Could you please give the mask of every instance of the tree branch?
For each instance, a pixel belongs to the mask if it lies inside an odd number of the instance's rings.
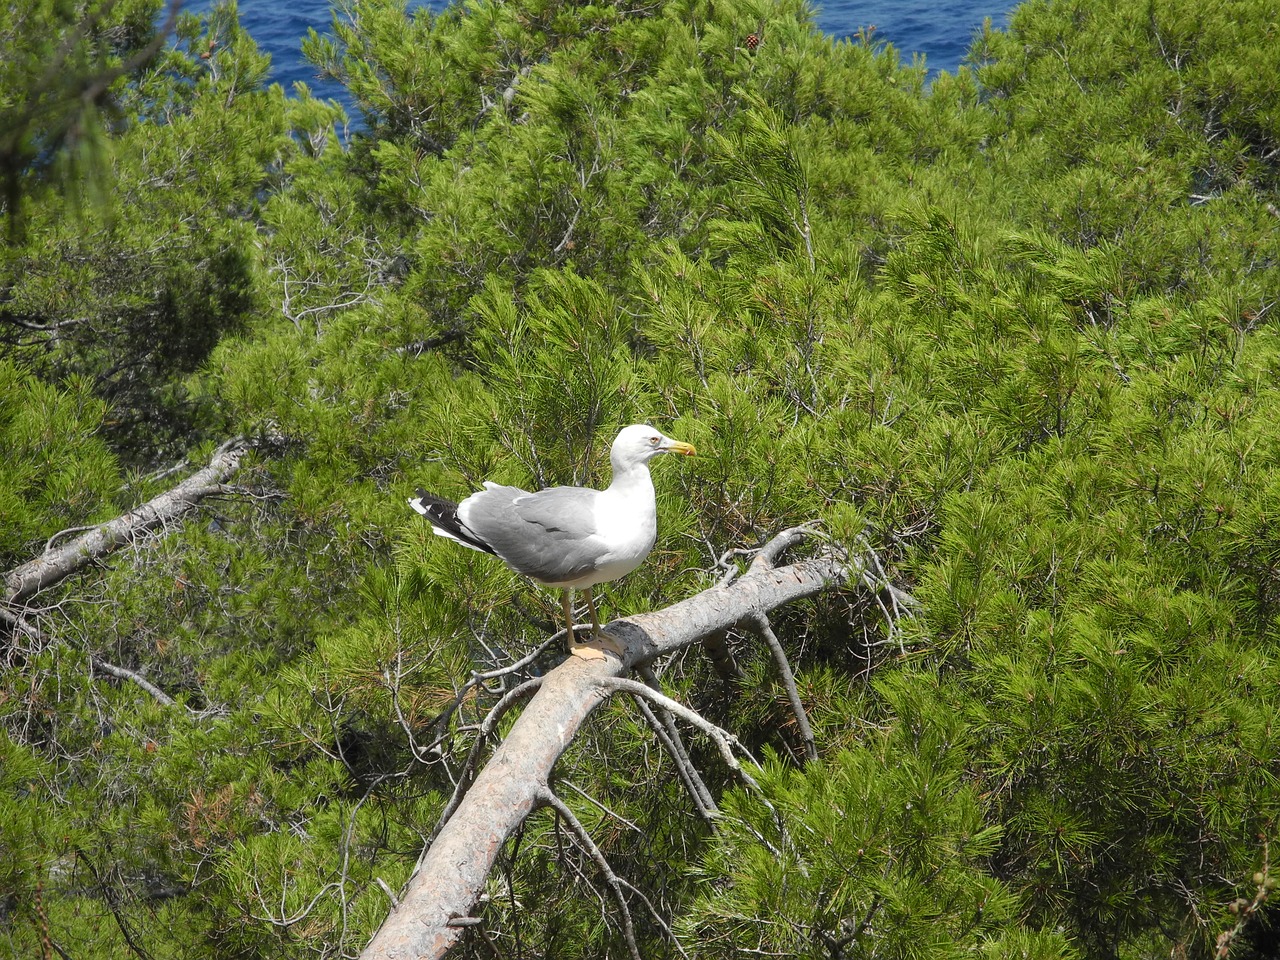
[[[176,704],[175,700],[158,687],[136,672],[112,664],[95,655],[90,657],[90,662],[93,668],[116,678],[133,682],[165,706],[172,706]]]
[[[679,731],[670,712],[662,709],[661,716],[657,716],[644,698],[636,697],[635,701],[641,712],[670,756],[681,779],[703,818],[709,823],[713,823],[719,812],[713,798],[688,754]],[[655,690],[659,689],[658,680],[651,668],[646,665],[638,671],[648,686]]]
[[[705,637],[701,642],[704,651],[721,681],[743,680],[747,675],[734,656],[728,641],[728,631],[717,631]]]
[[[567,805],[549,789],[541,798],[544,804],[551,807],[568,826],[580,844],[595,863],[612,892],[618,905],[622,920],[622,931],[632,960],[641,960],[641,956],[635,937],[633,921],[623,890],[623,883],[612,868],[604,854],[595,843],[586,828]]]
[[[115,665],[95,654],[90,654],[89,659],[92,668],[116,678],[133,682],[165,706],[172,706],[176,704],[176,700],[138,673]],[[16,633],[20,633],[42,646],[48,641],[39,628],[31,624],[23,617],[16,614],[0,605],[0,622],[7,624]]]
[[[763,613],[756,613],[750,620],[751,626],[765,641],[771,652],[790,702],[804,746],[806,759],[815,762],[818,758],[815,740],[797,688],[794,675],[783,647],[771,627],[768,617]]]
[[[436,826],[431,835],[432,840],[442,832],[452,816],[462,803],[472,782],[480,754],[500,719],[517,701],[540,687],[544,678],[536,677],[524,682],[506,693],[503,697],[490,711],[481,725],[458,778],[453,795],[442,812]]]
[[[738,739],[691,709],[657,690],[628,678],[611,676],[602,678],[601,683],[606,687],[645,697],[666,711],[682,718],[708,735],[715,743],[726,765],[752,790],[759,792],[759,785],[742,767],[733,752],[734,746],[754,761]]]
[[[17,608],[38,593],[53,586],[141,534],[161,526],[192,511],[204,498],[224,491],[223,484],[239,470],[241,458],[249,446],[242,440],[236,439],[224,444],[215,451],[209,465],[168,491],[112,520],[92,528],[86,533],[6,573],[0,602]]]
[[[769,544],[748,572],[731,584],[716,586],[662,610],[614,621],[606,627],[622,653],[591,660],[571,656],[542,679],[542,685],[422,856],[400,900],[362,954],[363,958],[440,958],[458,940],[503,845],[533,811],[547,804],[553,767],[593,711],[619,689],[645,697],[682,716],[693,712],[637,682],[623,679],[628,671],[690,645],[714,630],[724,630],[783,605],[850,582],[862,583],[864,563],[835,552],[775,568],[770,562],[781,553],[781,546]],[[782,547],[797,542],[804,533],[786,531]]]

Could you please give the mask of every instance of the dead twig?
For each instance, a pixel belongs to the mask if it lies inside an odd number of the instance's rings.
[[[790,703],[804,747],[806,759],[810,761],[816,761],[818,756],[815,739],[799,694],[794,674],[781,643],[772,629],[768,617],[762,613],[755,613],[750,619],[751,626],[765,641],[771,652]]]
[[[12,606],[21,606],[41,591],[48,589],[140,535],[181,517],[192,510],[205,498],[225,491],[224,483],[239,470],[241,460],[248,447],[246,442],[238,438],[219,447],[206,467],[169,490],[112,520],[91,528],[80,536],[6,573],[4,579],[4,593],[0,600]]]
[[[596,864],[618,905],[624,939],[633,960],[643,960],[636,940],[631,913],[623,889],[623,884],[598,846],[591,837],[589,832],[568,806],[553,792],[547,789],[540,798],[543,804],[552,808],[566,824],[580,845]]]

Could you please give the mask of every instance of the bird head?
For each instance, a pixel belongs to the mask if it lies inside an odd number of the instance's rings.
[[[693,445],[668,437],[649,425],[636,424],[624,428],[619,434],[612,445],[611,458],[615,465],[645,463],[657,455],[667,453],[678,453],[686,455],[694,455],[696,451]]]

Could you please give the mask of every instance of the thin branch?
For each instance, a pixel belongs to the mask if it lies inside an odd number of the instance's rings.
[[[665,714],[662,721],[645,699],[635,697],[634,702],[662,747],[674,761],[677,774],[699,813],[708,824],[713,824],[719,809],[708,809],[699,787],[691,776],[691,765],[686,765],[680,758],[680,754],[664,723],[670,720],[670,716]]]
[[[727,766],[737,774],[747,786],[757,793],[761,792],[759,785],[746,771],[738,761],[733,752],[735,747],[755,765],[755,760],[735,736],[679,702],[639,682],[623,677],[601,677],[598,681],[601,685],[613,690],[618,690],[646,698],[668,712],[680,717],[708,735],[715,743]]]
[[[177,701],[138,673],[112,664],[93,654],[90,658],[91,666],[95,669],[119,679],[130,681],[138,686],[166,706],[175,706]]]
[[[148,483],[153,483],[180,472],[190,466],[189,460],[185,458],[179,462],[168,467],[161,468],[148,475],[126,483],[121,488],[122,492],[127,491],[141,484]],[[80,530],[91,529],[90,527],[71,528],[76,531]],[[45,550],[49,549],[48,543]]]
[[[662,930],[682,957],[688,958],[689,956],[667,923],[643,891],[632,884],[624,878],[619,877],[619,882],[628,889],[644,903],[654,921]]]
[[[55,541],[65,536],[75,533],[81,533],[90,530],[95,529],[94,525],[84,525],[67,528],[59,531],[50,536],[47,540],[43,552],[46,554],[52,550]]]
[[[108,887],[91,859],[82,850],[76,849],[80,862],[85,864],[96,884],[108,909],[116,923],[129,950],[141,960],[151,960],[150,956],[136,941],[126,919],[118,908],[118,892]]]
[[[635,823],[622,816],[572,782],[567,780],[557,781],[568,787],[603,813],[626,826],[636,833],[644,835],[643,829]]]
[[[399,900],[386,882],[380,877],[376,877],[375,882],[388,898],[394,910],[399,906]]]
[[[715,563],[716,568],[724,571],[717,585],[728,586],[740,573],[740,569],[731,561],[736,556],[755,556],[759,549],[742,547],[726,550],[717,557]],[[712,549],[709,541],[704,540],[710,550]]]
[[[548,789],[540,798],[544,804],[552,808],[568,826],[580,844],[596,864],[613,894],[620,910],[623,934],[629,951],[633,960],[642,960],[636,940],[631,914],[624,894],[622,881],[613,870],[607,859],[591,837],[589,833],[570,808],[557,796]]]
[[[90,667],[119,679],[126,680],[135,684],[166,706],[176,706],[176,700],[136,672],[114,665],[97,655],[90,654]],[[41,630],[28,622],[25,617],[16,614],[0,605],[0,619],[9,625],[14,630],[43,645],[47,639]]]
[[[812,537],[817,533],[816,524],[805,524],[783,530],[762,546],[750,564],[749,572],[773,568],[782,553],[796,544]]]
[[[661,710],[660,718],[654,715],[647,701],[637,697],[636,702],[666,747],[702,816],[710,824],[720,813],[710,792],[689,755],[677,726],[669,711]],[[637,671],[649,689],[661,692],[658,680],[650,665],[644,665]]]
[[[1262,868],[1253,878],[1256,888],[1254,895],[1251,899],[1240,897],[1230,905],[1230,912],[1239,918],[1232,927],[1222,931],[1216,939],[1214,956],[1215,960],[1227,960],[1234,940],[1241,933],[1248,922],[1259,910],[1267,900],[1276,883],[1270,875],[1269,852],[1269,844],[1264,837],[1263,844],[1263,861]]]
[[[750,619],[753,629],[764,639],[772,654],[790,703],[803,742],[807,760],[816,761],[818,756],[815,739],[799,694],[794,675],[783,647],[771,627],[768,617],[762,613],[755,613]]]
[[[464,337],[461,329],[447,331],[437,336],[417,340],[404,345],[393,350],[392,354],[405,355],[410,355],[415,358],[420,357],[425,353],[436,350],[445,345],[462,341]]]
[[[37,627],[27,622],[26,618],[11,611],[4,605],[0,605],[0,619],[7,623],[14,632],[22,633],[30,639],[38,643],[43,644],[45,638],[42,632]]]

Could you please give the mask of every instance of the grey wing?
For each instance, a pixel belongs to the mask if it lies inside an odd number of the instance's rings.
[[[595,499],[599,493],[595,490],[587,488],[561,486],[523,495],[515,499],[513,505],[517,514],[526,522],[537,526],[558,539],[583,540],[597,533],[594,513]]]
[[[594,518],[594,501],[598,491],[583,488],[557,487],[531,493],[512,487],[489,485],[487,489],[468,498],[460,508],[459,517],[514,570],[541,582],[553,584],[574,580],[595,570],[601,556]]]

